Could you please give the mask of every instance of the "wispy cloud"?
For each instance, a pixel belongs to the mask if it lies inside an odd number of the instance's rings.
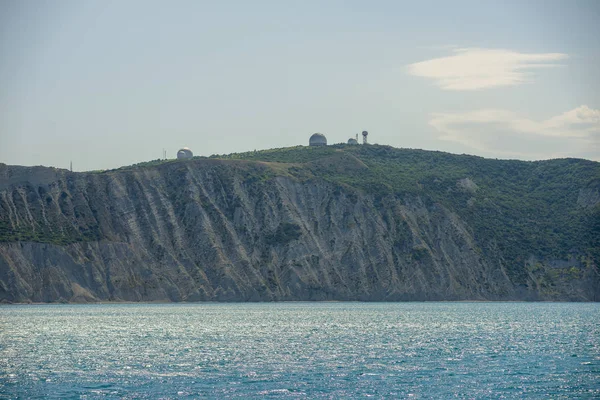
[[[493,109],[486,109],[460,113],[440,113],[432,114],[429,124],[441,134],[440,139],[455,142],[485,153],[530,158],[547,158],[572,156],[598,159],[600,155],[600,111],[584,105],[543,121],[536,121],[507,110]]]
[[[567,59],[569,55],[561,53],[521,53],[509,50],[498,49],[462,48],[453,50],[454,55],[424,61],[408,65],[408,73],[415,76],[433,79],[436,85],[445,90],[463,91],[484,89],[505,86],[511,86],[531,82],[533,78],[532,70],[542,68],[556,67],[560,65],[554,62]]]

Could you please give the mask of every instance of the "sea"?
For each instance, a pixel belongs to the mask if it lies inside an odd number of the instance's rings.
[[[507,303],[485,302],[369,303],[344,302],[293,302],[285,303],[105,304],[79,305],[0,305],[0,399],[185,399],[208,398],[220,399],[307,398],[341,399],[345,398],[454,399],[600,399],[600,303]]]

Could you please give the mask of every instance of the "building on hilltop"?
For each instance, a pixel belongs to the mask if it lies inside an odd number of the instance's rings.
[[[357,145],[359,144],[357,140],[354,138],[350,138],[349,140],[348,138],[347,144],[353,145]]]
[[[319,133],[315,133],[310,137],[309,142],[309,146],[325,146],[327,145],[327,141],[326,137],[323,134]]]
[[[184,147],[177,152],[177,159],[190,159],[193,157],[193,153],[192,152],[188,147]]]

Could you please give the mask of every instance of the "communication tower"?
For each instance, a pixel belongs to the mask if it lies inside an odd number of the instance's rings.
[[[367,139],[368,133],[367,131],[363,131],[362,133],[363,139],[363,145],[364,145],[368,144],[368,140]]]

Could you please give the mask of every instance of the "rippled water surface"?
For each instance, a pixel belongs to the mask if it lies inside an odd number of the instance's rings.
[[[379,398],[600,398],[600,304],[524,303],[265,303],[259,304],[172,304],[66,305],[0,306],[0,398],[211,398],[303,397],[308,398],[374,397]]]

